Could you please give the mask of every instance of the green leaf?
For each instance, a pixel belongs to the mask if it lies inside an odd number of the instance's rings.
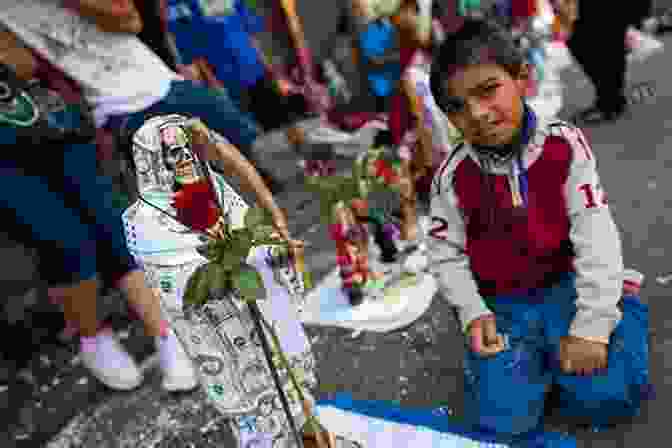
[[[213,292],[222,293],[220,292],[225,291],[228,285],[228,279],[230,274],[230,270],[227,270],[224,266],[214,263],[208,264],[208,269],[206,275],[207,280],[210,290]]]
[[[210,262],[199,267],[189,279],[185,288],[184,301],[185,305],[200,305],[206,302],[209,298],[210,286],[208,283],[207,275],[209,268]]]
[[[258,241],[265,241],[271,239],[271,235],[276,230],[270,225],[259,225],[250,229],[252,239],[255,241],[256,245],[259,245]]]
[[[240,265],[242,261],[239,255],[230,249],[229,251],[224,251],[219,254],[216,263],[224,268],[229,271],[235,270],[237,266]]]
[[[257,226],[262,225],[267,225],[272,224],[272,218],[270,214],[263,208],[259,207],[252,207],[247,210],[244,220],[245,226],[248,229],[252,229]]]
[[[310,271],[306,271],[302,274],[305,290],[309,290],[313,289],[314,284],[313,281],[312,273]]]
[[[262,282],[262,279],[258,272],[252,266],[242,265],[240,269],[232,279],[234,288],[239,291],[242,299],[246,301],[263,300],[266,292]]]

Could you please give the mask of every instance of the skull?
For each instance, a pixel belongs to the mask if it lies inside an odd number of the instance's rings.
[[[150,192],[162,192],[171,193],[176,182],[181,184],[195,182],[203,176],[197,156],[191,150],[188,136],[183,127],[188,118],[178,115],[164,115],[150,118],[134,133],[132,141],[132,150],[137,174],[138,188],[141,195]]]

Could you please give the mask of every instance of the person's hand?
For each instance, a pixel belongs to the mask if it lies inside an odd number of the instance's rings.
[[[468,330],[469,344],[472,351],[477,354],[483,356],[491,356],[497,354],[505,349],[505,342],[503,336],[497,332],[496,320],[494,315],[487,315],[479,318],[471,322]]]
[[[608,345],[603,343],[588,340],[572,336],[566,336],[560,339],[559,356],[561,369],[566,373],[570,374],[589,375],[598,370],[606,369],[608,361]]]
[[[0,63],[6,64],[12,68],[18,78],[25,81],[31,80],[37,74],[38,63],[32,51],[22,43],[14,33],[10,31],[0,31]]]
[[[131,33],[136,34],[142,30],[143,26],[142,20],[133,0],[64,0],[64,6],[69,9],[76,11],[79,15],[92,19],[101,30],[107,32]]]
[[[273,225],[275,231],[273,236],[288,243],[289,256],[294,260],[294,263],[298,263],[302,266],[296,268],[303,271],[303,267],[302,267],[304,258],[305,242],[300,240],[293,239],[289,231],[285,215],[279,208],[272,213]]]
[[[198,82],[202,81],[202,79],[199,68],[192,64],[177,64],[177,69],[178,73],[184,77],[189,80]]]

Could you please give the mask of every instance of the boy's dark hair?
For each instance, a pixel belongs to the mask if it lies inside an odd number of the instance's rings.
[[[434,54],[430,80],[430,89],[440,108],[444,110],[448,107],[445,100],[445,82],[457,69],[477,64],[492,63],[499,65],[514,77],[518,76],[525,61],[524,56],[515,42],[510,32],[493,21],[481,19],[465,19],[462,27],[454,33],[447,35],[443,43]]]

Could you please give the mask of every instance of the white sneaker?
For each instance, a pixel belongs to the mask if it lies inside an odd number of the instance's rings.
[[[111,389],[126,391],[135,389],[143,382],[143,376],[135,361],[121,345],[111,331],[104,331],[86,342],[83,340],[80,355],[83,365],[101,382]]]
[[[166,391],[173,392],[184,392],[194,390],[198,385],[197,374],[192,361],[187,354],[171,328],[169,334],[166,338],[157,338],[156,344],[159,355],[160,364],[164,375],[162,386]]]

